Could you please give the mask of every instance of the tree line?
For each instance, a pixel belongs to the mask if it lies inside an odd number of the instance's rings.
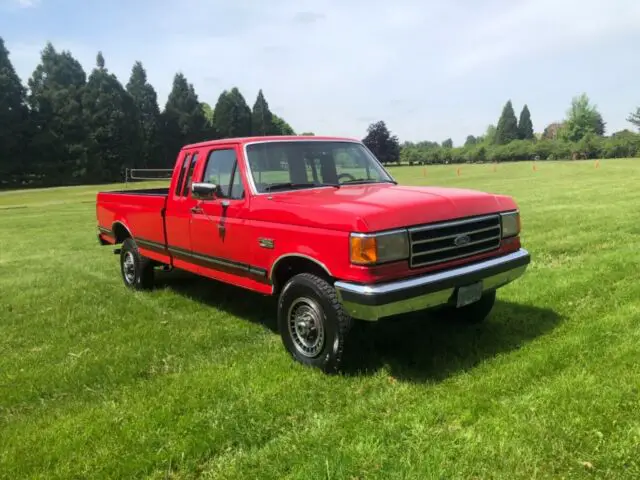
[[[124,86],[108,69],[103,55],[98,53],[95,66],[88,75],[69,51],[59,51],[49,42],[42,51],[40,61],[25,86],[15,71],[4,43],[0,37],[0,187],[48,186],[97,183],[122,181],[126,168],[171,168],[177,153],[184,144],[213,139],[259,135],[295,135],[293,128],[283,119],[271,111],[261,90],[251,109],[238,88],[222,91],[213,107],[199,100],[193,86],[182,73],[177,73],[164,108],[160,109],[155,89],[148,81],[146,72],[141,62],[134,63],[128,82]],[[525,104],[517,118],[511,100],[507,101],[496,124],[491,124],[481,136],[469,135],[462,146],[454,147],[451,138],[441,141],[400,142],[389,130],[384,121],[371,124],[363,141],[383,163],[401,162],[411,164],[454,163],[547,159],[640,157],[640,134],[625,130],[606,136],[606,125],[597,107],[583,94],[573,98],[564,120],[550,124],[540,133],[534,133],[529,107]],[[640,130],[640,106],[626,119]]]
[[[127,85],[123,85],[108,69],[103,55],[98,53],[95,66],[88,76],[81,65],[69,51],[59,51],[49,42],[42,51],[40,61],[25,86],[15,71],[2,38],[0,38],[0,187],[70,185],[122,181],[126,168],[171,168],[179,149],[185,144],[212,139],[257,135],[294,135],[294,130],[286,121],[271,111],[261,90],[251,109],[237,87],[222,91],[213,107],[199,100],[192,84],[180,72],[174,76],[172,88],[164,108],[160,110],[155,89],[148,81],[146,72],[141,62],[134,63]]]
[[[378,145],[383,145],[382,151],[393,151],[395,155],[383,157],[385,161],[413,164],[499,162],[509,161],[532,160],[614,158],[640,157],[640,134],[627,129],[606,135],[606,124],[596,106],[592,104],[585,93],[573,98],[564,120],[547,125],[541,133],[534,133],[530,109],[525,103],[517,119],[511,100],[506,102],[497,123],[489,125],[483,135],[478,136],[468,135],[463,146],[454,147],[450,138],[441,142],[429,141],[399,143],[397,138],[391,134],[383,121],[370,125],[367,138],[376,138],[370,147],[374,152]],[[634,112],[630,113],[626,120],[640,130],[640,106]]]

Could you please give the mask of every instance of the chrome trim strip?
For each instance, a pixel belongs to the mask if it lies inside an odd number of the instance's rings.
[[[351,232],[349,236],[356,237],[379,237],[387,235],[392,235],[402,233],[407,234],[407,228],[401,228],[397,229],[382,231],[368,233],[360,232]]]
[[[120,225],[128,232],[129,236],[129,237],[134,238],[134,237],[131,231],[125,224],[120,221],[114,221],[112,225],[112,231],[114,234],[114,238],[115,236],[115,225],[118,224]]]
[[[278,257],[272,264],[269,274],[268,278],[273,285],[273,273],[276,267],[280,261],[286,258],[291,257],[296,257],[303,258],[309,260],[323,268],[327,274],[331,277],[333,277],[330,271],[325,264],[312,257],[308,256],[304,254],[296,253],[290,254],[284,254]]]
[[[448,257],[428,262],[421,262],[417,264],[413,264],[413,258],[412,261],[411,266],[416,268],[421,267],[433,265],[441,263],[449,262],[455,260],[461,259],[493,251],[499,248],[499,242],[497,245],[484,249],[480,250],[476,250],[467,254],[460,255],[458,256]]]
[[[436,229],[467,224],[472,223],[481,222],[486,220],[495,219],[499,220],[500,214],[493,214],[489,215],[467,218],[467,219],[444,222],[431,224],[419,227],[414,227],[409,229],[410,233],[419,232]]]
[[[437,237],[430,239],[413,241],[411,245],[417,245],[439,241],[457,237],[462,234],[458,233],[454,234],[445,236]],[[500,229],[500,225],[495,225],[495,226],[479,229],[472,231],[464,232],[464,235],[471,235],[488,231],[496,229]]]
[[[499,266],[523,259],[529,256],[529,252],[522,248],[516,252],[469,265],[455,268],[432,274],[423,275],[419,277],[380,284],[368,285],[363,285],[339,281],[333,285],[338,289],[362,295],[377,295],[390,293],[431,284],[478,272],[486,269]]]
[[[493,236],[495,237],[491,237],[467,243],[463,246],[459,246],[455,245],[438,249],[430,250],[423,252],[418,252],[413,254],[414,257],[417,257],[450,250],[462,248],[492,241],[498,240],[502,237],[498,236]],[[465,232],[464,235],[471,235]],[[475,250],[472,254],[478,253]],[[439,260],[437,261],[441,262],[444,260]],[[459,236],[459,234],[454,236]],[[440,238],[441,240],[445,238]],[[499,247],[499,241],[498,244]]]
[[[251,193],[256,196],[271,195],[282,193],[288,193],[292,190],[287,190],[275,192],[266,192],[262,193],[258,192],[255,184],[251,167],[248,157],[247,146],[265,143],[311,142],[334,142],[351,143],[361,145],[371,157],[374,162],[376,162],[389,177],[389,179],[396,181],[393,177],[372,152],[366,146],[363,142],[354,139],[344,138],[329,139],[323,138],[312,139],[310,138],[299,138],[291,137],[289,138],[279,138],[269,139],[247,142],[242,145],[243,155],[243,161],[246,168],[247,175],[250,186]],[[321,188],[336,188],[333,186],[324,186],[305,188],[305,190],[309,190]]]
[[[215,267],[222,267],[238,271],[257,275],[266,279],[267,271],[264,269],[247,264],[224,259],[219,257],[214,257],[195,253],[178,247],[168,246],[167,249],[172,256],[180,260],[192,262],[192,263],[216,270],[221,270]]]

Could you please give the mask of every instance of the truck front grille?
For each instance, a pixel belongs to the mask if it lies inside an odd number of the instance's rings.
[[[412,268],[431,265],[455,260],[499,249],[501,237],[501,224],[499,215],[490,215],[462,220],[409,228],[411,248],[410,264]]]

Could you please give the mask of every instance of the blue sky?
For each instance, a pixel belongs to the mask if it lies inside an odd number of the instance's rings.
[[[640,102],[640,0],[393,0],[312,0],[226,0],[111,0],[104,2],[73,0],[0,0],[0,30],[18,72],[25,83],[38,62],[40,51],[48,40],[59,49],[69,49],[89,72],[94,67],[97,50],[103,51],[107,68],[126,84],[134,60],[142,60],[163,105],[176,71],[182,71],[193,84],[201,100],[214,104],[222,89],[238,86],[251,106],[260,87],[274,112],[284,117],[299,132],[307,130],[320,134],[362,137],[368,124],[381,118],[401,140],[443,140],[450,136],[459,145],[468,134],[482,134],[489,123],[496,123],[505,100],[512,99],[517,115],[525,102],[529,105],[535,130],[540,132],[546,124],[563,118],[573,96],[585,91],[604,115],[608,133],[631,126],[624,119]]]

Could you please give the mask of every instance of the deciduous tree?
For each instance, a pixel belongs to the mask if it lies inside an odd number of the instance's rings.
[[[562,137],[569,141],[575,142],[579,141],[589,133],[599,136],[604,135],[605,129],[605,123],[596,106],[591,104],[587,95],[584,93],[573,98],[570,107],[567,112],[567,117],[564,127],[560,133]]]
[[[390,133],[384,121],[380,121],[371,124],[368,128],[366,137],[362,141],[382,163],[398,162],[400,154],[400,147],[398,138]]]
[[[294,129],[283,119],[275,114],[273,114],[272,119],[274,126],[276,136],[277,135],[296,135]]]
[[[638,107],[635,112],[630,113],[628,117],[627,116],[627,121],[631,123],[637,127],[640,132],[640,107]]]

